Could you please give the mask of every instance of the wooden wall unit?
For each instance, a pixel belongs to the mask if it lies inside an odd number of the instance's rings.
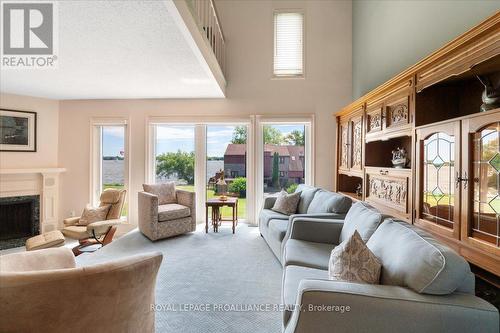
[[[338,162],[335,170],[337,191],[353,196],[352,191],[360,182],[363,187],[362,199],[368,201],[385,213],[393,215],[428,231],[457,251],[472,263],[500,277],[500,107],[481,112],[483,86],[475,75],[490,77],[496,85],[500,79],[500,11],[491,17],[413,66],[344,108],[335,114],[338,126]],[[391,166],[391,151],[399,146],[407,150],[410,161],[404,168],[397,169]]]

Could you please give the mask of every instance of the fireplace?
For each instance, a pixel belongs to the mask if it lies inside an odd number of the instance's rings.
[[[27,196],[5,197],[0,198],[0,250],[15,247],[23,246],[28,238],[39,234],[40,226],[40,195],[34,195],[32,196]]]

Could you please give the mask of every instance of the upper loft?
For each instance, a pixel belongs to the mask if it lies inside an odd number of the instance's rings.
[[[57,1],[54,6],[54,54],[57,58],[54,68],[33,69],[2,68],[0,83],[2,93],[8,93],[62,100],[75,99],[136,99],[159,98],[224,98],[226,85],[224,72],[225,47],[223,30],[213,1],[189,0],[172,0],[152,1],[145,4],[140,1],[86,1]]]

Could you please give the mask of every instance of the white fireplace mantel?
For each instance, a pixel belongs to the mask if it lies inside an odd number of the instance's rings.
[[[41,208],[40,217],[40,231],[41,233],[57,229],[59,228],[58,208],[59,198],[59,174],[67,170],[64,168],[18,168],[14,169],[0,169],[0,197],[20,196],[31,195],[40,195],[40,204]]]
[[[28,168],[30,169],[22,168],[17,168],[15,169],[0,169],[0,175],[19,174],[35,174],[39,173],[42,174],[47,173],[45,174],[54,173],[61,173],[66,171],[66,169],[64,168]]]

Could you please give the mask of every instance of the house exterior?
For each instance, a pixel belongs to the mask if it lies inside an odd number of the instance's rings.
[[[304,146],[284,145],[274,145],[266,144],[264,147],[264,182],[270,186],[272,185],[273,163],[274,154],[277,153],[279,161],[278,166],[280,186],[284,186],[288,183],[303,183],[304,175],[304,156],[305,150]],[[246,177],[246,144],[229,144],[226,149],[224,156],[224,170],[227,178]]]

